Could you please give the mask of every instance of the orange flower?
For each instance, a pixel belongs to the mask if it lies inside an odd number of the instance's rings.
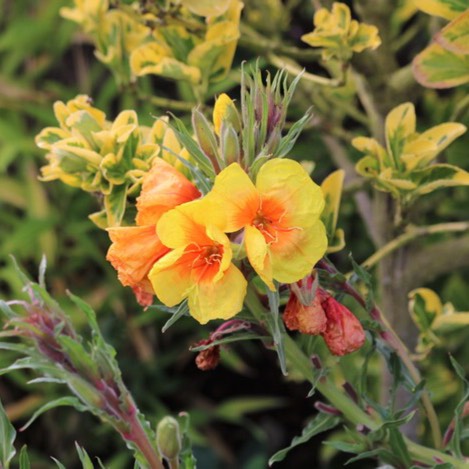
[[[275,158],[265,163],[260,169],[254,185],[246,173],[237,163],[233,163],[216,176],[213,189],[207,196],[222,205],[226,212],[227,220],[225,232],[235,232],[244,228],[244,241],[248,259],[253,268],[271,290],[275,290],[273,279],[283,283],[294,283],[309,274],[313,266],[325,253],[327,246],[327,239],[324,226],[319,218],[324,206],[324,198],[320,187],[315,184],[299,163],[292,160]]]
[[[365,343],[365,334],[362,326],[360,322],[351,311],[332,297],[331,295],[321,288],[319,288],[317,293],[322,307],[327,317],[327,325],[325,330],[322,335],[331,353],[341,356],[358,350]]]
[[[225,214],[220,205],[212,203],[210,199],[205,198],[178,206],[165,214],[158,223],[157,232],[163,243],[173,250],[157,261],[148,275],[156,295],[165,305],[172,307],[187,298],[191,315],[202,324],[214,319],[230,319],[242,309],[247,283],[241,272],[232,262],[232,251],[230,241],[223,231],[225,224]]]
[[[147,306],[152,302],[153,290],[147,276],[156,261],[170,251],[167,247],[162,244],[156,232],[156,224],[164,213],[179,205],[197,198],[200,194],[196,187],[183,175],[163,160],[158,158],[144,179],[141,193],[137,200],[137,213],[136,220],[137,226],[107,228],[112,243],[107,254],[107,259],[117,271],[120,282],[125,286],[132,287],[140,304]]]

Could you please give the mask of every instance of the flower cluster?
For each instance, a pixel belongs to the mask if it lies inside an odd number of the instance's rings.
[[[48,151],[47,158],[49,164],[42,168],[42,180],[47,181],[58,179],[67,184],[85,191],[102,194],[104,201],[104,209],[90,217],[100,227],[120,225],[124,215],[127,196],[138,193],[144,176],[148,173],[156,157],[161,157],[180,169],[182,165],[178,161],[175,155],[180,155],[188,159],[188,155],[179,144],[173,131],[168,127],[166,118],[157,119],[151,128],[139,125],[137,114],[130,110],[122,111],[113,122],[107,121],[104,113],[93,106],[90,98],[84,95],[80,95],[66,103],[59,101],[54,104],[54,112],[60,127],[46,127],[36,137],[36,143],[39,147]]]
[[[177,80],[186,80],[195,85],[205,84],[211,81],[222,79],[230,69],[239,36],[239,22],[243,3],[239,0],[224,0],[215,2],[186,0],[166,2],[165,7],[155,2],[148,2],[144,8],[136,3],[129,5],[120,5],[116,8],[111,8],[107,0],[88,1],[84,0],[75,0],[73,8],[65,7],[60,10],[63,16],[79,24],[94,42],[98,59],[107,64],[113,71],[119,83],[128,83],[138,76],[154,74]]]
[[[247,258],[248,264],[270,289],[275,290],[274,281],[289,283],[297,281],[309,273],[314,265],[325,253],[327,240],[323,223],[319,219],[324,203],[321,189],[310,178],[300,164],[292,160],[272,159],[261,167],[254,183],[238,163],[233,163],[216,175],[212,190],[204,197],[193,200],[198,194],[197,189],[181,174],[158,159],[144,182],[141,195],[137,200],[137,226],[109,229],[113,243],[107,256],[117,269],[123,283],[150,293],[149,284],[160,301],[171,308],[188,298],[190,314],[202,324],[214,318],[229,319],[242,309],[247,282],[239,267]],[[175,178],[168,179],[168,172]]]
[[[281,146],[291,145],[291,138],[281,137],[285,114],[285,99],[275,89],[282,84],[277,76],[272,87],[262,88],[254,79],[251,92],[259,101],[253,112],[264,124],[256,135],[252,133],[251,113],[245,112],[240,116],[233,101],[226,95],[220,96],[215,104],[213,123],[209,123],[200,111],[194,110],[192,119],[196,141],[181,125],[176,125],[176,134],[191,153],[194,184],[175,168],[156,159],[152,168],[145,178],[137,204],[136,226],[109,229],[112,244],[108,256],[123,283],[132,287],[143,304],[149,304],[153,293],[169,308],[187,300],[190,314],[201,323],[214,319],[230,319],[242,309],[249,276],[256,274],[272,292],[276,290],[276,282],[288,284],[299,280],[310,273],[314,265],[324,254],[327,248],[326,230],[320,217],[324,207],[324,197],[321,188],[313,182],[304,168],[296,161],[276,157]]]

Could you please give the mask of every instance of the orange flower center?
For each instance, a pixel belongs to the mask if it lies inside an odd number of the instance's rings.
[[[286,211],[279,202],[273,199],[267,199],[262,201],[261,199],[260,206],[251,222],[252,226],[258,229],[263,235],[267,244],[273,244],[278,243],[283,236],[282,235],[302,228],[297,227],[290,227],[286,225],[285,219]]]
[[[210,281],[219,270],[223,255],[223,245],[217,243],[213,244],[200,246],[196,244],[191,245],[184,253],[189,257],[188,262],[197,282],[204,281]]]

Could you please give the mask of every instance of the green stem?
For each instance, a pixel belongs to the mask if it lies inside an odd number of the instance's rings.
[[[317,61],[321,55],[321,51],[317,49],[302,49],[280,43],[270,38],[264,36],[246,24],[241,23],[240,27],[242,35],[239,40],[239,45],[248,48],[261,55],[265,55],[269,53],[276,53],[298,60],[305,62],[310,62]]]
[[[285,58],[278,56],[274,54],[268,54],[267,59],[271,64],[280,69],[284,69],[291,75],[296,77],[300,75],[303,80],[318,84],[325,86],[334,87],[339,87],[344,85],[345,81],[345,70],[339,78],[329,78],[313,74],[306,72],[298,66],[292,64],[290,60],[285,60]]]
[[[375,265],[385,257],[405,245],[411,242],[417,238],[423,236],[440,233],[455,232],[464,232],[469,230],[469,222],[454,222],[452,223],[444,223],[426,226],[416,227],[410,227],[402,234],[384,245],[371,256],[362,263],[362,266],[366,268],[370,268]]]

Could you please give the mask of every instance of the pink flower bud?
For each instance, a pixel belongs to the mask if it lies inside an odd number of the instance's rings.
[[[360,322],[351,311],[332,297],[331,295],[319,287],[317,296],[324,311],[327,318],[327,325],[325,330],[322,335],[328,347],[332,354],[340,356],[356,351],[365,343],[365,334],[362,326]]]

